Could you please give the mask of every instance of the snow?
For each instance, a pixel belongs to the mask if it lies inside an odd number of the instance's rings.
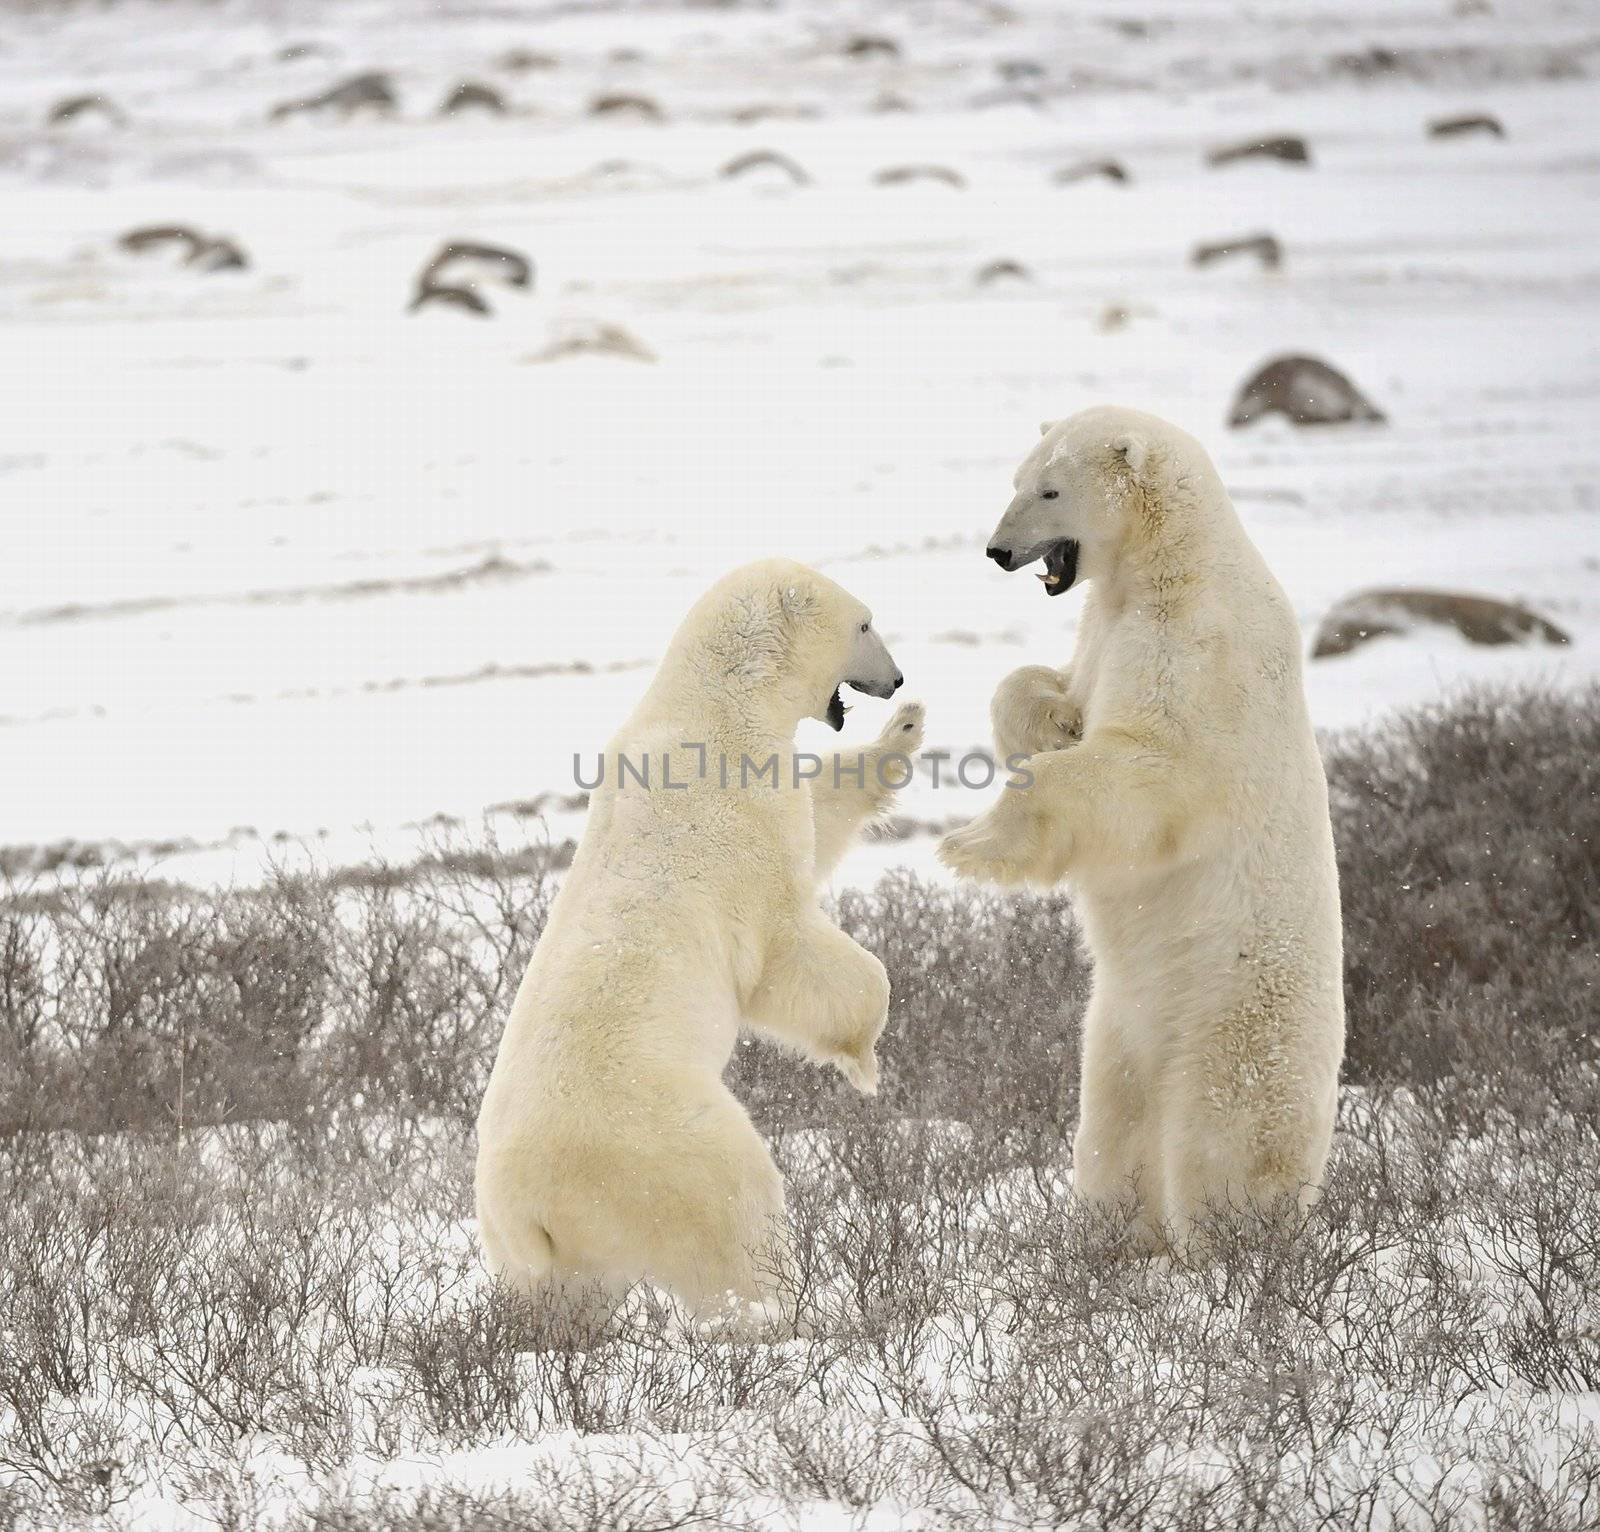
[[[129,1286],[101,1303],[100,1325],[126,1325],[113,1378],[94,1370],[79,1393],[50,1395],[51,1440],[64,1464],[110,1463],[113,1490],[106,1512],[71,1524],[155,1531],[237,1522],[269,1528],[345,1505],[401,1507],[428,1492],[521,1493],[578,1522],[577,1504],[620,1505],[581,1524],[658,1525],[664,1518],[621,1515],[622,1501],[681,1509],[697,1485],[744,1515],[721,1526],[943,1526],[950,1518],[895,1507],[890,1492],[916,1493],[927,1419],[906,1401],[909,1378],[953,1420],[982,1425],[1001,1387],[1045,1340],[1082,1359],[1084,1390],[1041,1394],[1066,1441],[1082,1430],[1093,1462],[1096,1419],[1140,1431],[1120,1472],[1163,1501],[1233,1484],[1248,1459],[1276,1492],[1371,1498],[1383,1527],[1431,1527],[1427,1490],[1447,1479],[1468,1520],[1511,1468],[1548,1486],[1551,1506],[1576,1507],[1600,1437],[1600,1397],[1580,1385],[1531,1387],[1538,1353],[1468,1345],[1433,1328],[1448,1319],[1485,1337],[1551,1322],[1583,1328],[1594,1306],[1577,1264],[1560,1264],[1582,1222],[1540,1222],[1549,1205],[1505,1195],[1523,1174],[1555,1193],[1580,1185],[1587,1161],[1558,1163],[1562,1134],[1534,1139],[1541,1153],[1517,1161],[1529,1125],[1503,1122],[1448,1146],[1396,1095],[1379,1107],[1357,1086],[1348,1091],[1351,1167],[1333,1194],[1341,1202],[1312,1294],[1285,1296],[1284,1248],[1224,1283],[1160,1262],[1117,1275],[1113,1240],[1072,1237],[1065,1188],[1026,1166],[965,1187],[953,1160],[897,1226],[882,1203],[884,1183],[856,1184],[832,1130],[797,1131],[780,1145],[786,1176],[809,1208],[832,1207],[835,1257],[872,1226],[941,1240],[941,1255],[900,1253],[906,1311],[878,1314],[877,1344],[847,1330],[760,1348],[673,1333],[684,1316],[648,1316],[649,1295],[632,1294],[625,1329],[595,1352],[501,1352],[485,1339],[487,1278],[476,1262],[473,1226],[454,1211],[471,1151],[450,1123],[423,1124],[431,1149],[417,1161],[311,1169],[244,1126],[195,1134],[194,1212],[149,1220],[163,1284],[127,1248],[127,1212],[109,1214],[117,1233],[84,1230],[97,1279],[120,1269]],[[145,1139],[111,1137],[62,1145],[51,1172],[70,1204],[89,1183],[143,1203],[161,1149]],[[836,1325],[884,1278],[857,1269],[814,1277]],[[1098,1299],[1050,1320],[1055,1261],[1103,1259],[1082,1278]],[[338,1430],[300,1414],[311,1405],[349,1418],[349,1453],[332,1466],[311,1462],[306,1445]],[[279,1430],[234,1431],[229,1390],[256,1381]],[[251,1284],[250,1260],[273,1230],[282,1234],[287,1283]],[[965,1126],[924,1122],[907,1133],[965,1156]],[[1026,1510],[1030,1490],[1051,1480],[1047,1461],[1017,1484],[1019,1526],[1062,1524]],[[1417,1166],[1417,1197],[1408,1208],[1393,1201],[1407,1182],[1372,1163],[1392,1154]],[[100,1369],[108,1339],[66,1327],[67,1345]],[[813,1443],[813,1475],[796,1475],[779,1441]],[[1109,1349],[1123,1359],[1102,1400],[1088,1381]],[[1377,1186],[1386,1206],[1370,1225],[1348,1205]],[[823,1495],[828,1482],[856,1484],[858,1516]],[[26,1480],[26,1460],[0,1464],[0,1494]],[[1591,1377],[1593,1356],[1570,1340],[1572,1377]],[[1305,1417],[1270,1418],[1278,1384]],[[519,1387],[512,1406],[493,1404],[507,1367]],[[1095,1525],[1165,1524],[1109,1511]],[[400,1525],[401,1516],[371,1512],[351,1525]],[[931,1294],[965,1309],[922,1314]],[[43,1266],[70,1260],[71,1233]],[[210,1374],[223,1403],[193,1381]],[[149,1322],[150,1297],[172,1304]]]
[[[1476,679],[1580,683],[1600,672],[1599,350],[1589,318],[1600,276],[1600,165],[1591,146],[1596,94],[1582,67],[1582,13],[1549,0],[1504,21],[1417,2],[1353,14],[1333,4],[1195,5],[1156,15],[1143,39],[1114,29],[1140,7],[970,6],[566,7],[284,2],[9,12],[0,48],[0,296],[7,406],[0,450],[0,727],[7,763],[0,843],[194,841],[213,850],[168,857],[170,871],[206,879],[246,875],[278,831],[340,857],[406,843],[409,824],[572,789],[572,756],[592,753],[631,706],[678,617],[711,578],[742,559],[780,551],[818,564],[867,600],[928,715],[928,747],[958,753],[985,742],[988,694],[1013,665],[1067,656],[1079,597],[1053,602],[985,562],[981,549],[1039,421],[1106,399],[1166,414],[1205,439],[1306,627],[1359,586],[1418,582],[1526,601],[1573,633],[1570,648],[1477,649],[1449,634],[1383,641],[1307,668],[1317,723],[1346,728]],[[1292,349],[1326,357],[1389,413],[1385,428],[1225,430],[1231,392],[1267,356]],[[446,239],[508,244],[536,262],[533,293],[488,289],[494,317],[406,312],[416,274]],[[403,105],[394,121],[269,122],[269,108],[372,67],[392,71]],[[241,241],[251,269],[206,276],[116,249],[129,227],[171,220]],[[574,319],[622,326],[657,357],[532,360]],[[1306,134],[1316,163],[1205,168],[1207,147],[1286,131]],[[1284,242],[1285,269],[1187,266],[1193,244],[1262,229]],[[1432,74],[1359,81],[1326,61],[1373,44],[1430,51]],[[720,165],[758,147],[790,155],[812,179],[805,187],[717,179]],[[121,104],[128,126],[41,126],[51,101],[90,90]],[[435,119],[437,102],[467,77],[496,84],[515,114]],[[857,850],[838,881],[932,858],[924,835]],[[914,819],[965,819],[987,795],[918,785],[901,803]],[[1460,109],[1494,111],[1509,137],[1430,141],[1427,120]],[[589,118],[587,101],[610,88],[657,98],[663,123]],[[1060,166],[1110,154],[1129,167],[1129,185],[1050,183]],[[1008,100],[995,64],[1016,57],[1045,63],[1036,101]],[[947,163],[967,184],[874,185],[882,167]],[[858,29],[897,37],[902,60],[844,59],[839,44]],[[555,54],[558,68],[511,75],[489,63],[513,46]],[[1023,262],[1033,279],[975,286],[975,271],[1002,257]],[[870,737],[887,707],[861,698],[844,741]],[[757,102],[807,114],[741,124],[730,114]],[[324,51],[285,63],[279,49],[308,41]],[[885,90],[914,110],[870,111]]]
[[[1313,716],[1327,730],[1358,726],[1478,680],[1580,685],[1600,675],[1599,206],[1594,21],[1580,4],[1527,0],[1498,18],[1433,0],[1061,5],[1042,0],[570,6],[513,0],[244,0],[122,4],[0,10],[0,846],[119,839],[178,877],[240,880],[302,839],[328,862],[404,853],[434,816],[507,820],[511,805],[563,794],[637,696],[678,617],[717,573],[768,552],[811,560],[864,598],[928,714],[928,749],[957,756],[986,742],[988,696],[1009,668],[1067,656],[1081,597],[1052,601],[982,556],[1038,422],[1107,399],[1163,413],[1204,439],[1306,628],[1362,585],[1420,583],[1524,601],[1571,632],[1571,646],[1486,649],[1426,631],[1306,665]],[[241,1441],[216,1475],[282,1516],[327,1494],[516,1485],[543,1461],[655,1469],[651,1455],[705,1446],[672,1434],[485,1442],[449,1451],[392,1408],[393,1372],[371,1367],[352,1379],[357,1455],[329,1485],[268,1437]],[[1232,392],[1265,358],[1290,350],[1326,357],[1388,413],[1385,428],[1226,430]],[[503,243],[536,263],[531,293],[486,288],[494,317],[407,312],[417,275],[443,242]],[[431,1209],[367,1249],[368,1262],[457,1270],[461,1303],[481,1291],[469,1225]],[[1600,1395],[1475,1398],[1482,1424],[1557,1449],[1600,1428]],[[271,122],[270,107],[376,67],[392,73],[403,104],[395,120]],[[171,221],[241,242],[249,270],[206,275],[116,248],[129,228]],[[157,1480],[120,1508],[126,1526],[213,1525],[205,1501]],[[931,833],[859,846],[834,881],[860,885],[901,864],[934,873]],[[1280,132],[1306,135],[1315,164],[1205,167],[1207,148]],[[1188,266],[1193,245],[1265,230],[1284,243],[1285,268]],[[967,818],[990,796],[950,784],[919,778],[900,811],[928,824]],[[656,358],[540,356],[580,324],[621,326]],[[91,91],[117,102],[129,122],[43,126],[52,102]],[[1429,119],[1462,110],[1497,113],[1508,138],[1428,139]],[[432,115],[463,79],[493,83],[514,114]],[[893,1527],[899,1514],[806,1500],[795,1525]],[[586,105],[607,89],[650,94],[662,123],[590,118]],[[810,177],[718,178],[720,166],[758,148],[787,155]],[[1379,45],[1418,61],[1365,79],[1332,61]],[[1056,169],[1110,155],[1132,180],[1053,185]],[[875,185],[879,170],[947,164],[966,184]],[[842,743],[869,739],[894,705],[858,697]],[[841,56],[855,31],[898,39],[900,60]],[[519,74],[492,65],[513,47],[554,54],[559,66]],[[574,835],[582,814],[558,802],[533,835]],[[996,65],[1036,58],[1045,76],[1006,87]],[[1003,259],[1031,276],[978,286],[976,272]],[[1416,1482],[1445,1471],[1418,1446]],[[807,749],[841,743],[808,724]],[[890,91],[912,110],[872,109]]]

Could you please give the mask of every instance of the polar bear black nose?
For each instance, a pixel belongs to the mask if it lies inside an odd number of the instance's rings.
[[[897,672],[892,683],[892,691],[896,691],[900,689],[904,681],[904,677],[902,673]]]
[[[1009,563],[1010,555],[1008,550],[995,546],[991,546],[986,549],[987,556],[998,564],[1001,568],[1009,571]]]

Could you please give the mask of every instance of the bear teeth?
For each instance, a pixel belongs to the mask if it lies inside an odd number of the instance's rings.
[[[1060,584],[1061,576],[1051,573],[1041,573],[1036,576],[1047,586],[1055,586]]]

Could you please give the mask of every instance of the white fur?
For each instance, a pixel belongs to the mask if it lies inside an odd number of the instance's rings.
[[[875,1044],[885,1022],[890,989],[882,964],[825,918],[814,891],[863,821],[893,798],[875,770],[878,755],[919,747],[921,707],[903,706],[866,755],[862,782],[842,773],[795,786],[793,735],[801,717],[822,715],[837,684],[853,680],[887,693],[900,679],[863,606],[834,583],[799,565],[774,559],[728,575],[696,604],[676,635],[647,694],[607,748],[605,784],[594,792],[584,836],[514,1002],[479,1116],[476,1186],[480,1234],[490,1268],[531,1295],[608,1308],[631,1282],[648,1277],[704,1312],[734,1300],[774,1305],[787,1242],[782,1179],[746,1112],[720,1079],[744,1023],[840,1070],[862,1092],[876,1090]],[[652,761],[651,786],[618,785],[617,756]],[[780,778],[739,785],[743,757],[759,766],[777,756]],[[663,752],[671,760],[669,789],[659,773]]]
[[[992,704],[998,752],[1032,752],[1033,787],[1007,790],[991,810],[941,843],[940,856],[957,872],[1003,884],[1071,882],[1094,962],[1094,991],[1084,1023],[1081,1114],[1074,1152],[1076,1189],[1094,1202],[1135,1196],[1149,1235],[1166,1226],[1181,1249],[1205,1207],[1312,1200],[1329,1151],[1344,1033],[1339,896],[1324,774],[1302,691],[1299,629],[1285,595],[1249,540],[1204,449],[1169,423],[1131,411],[1103,407],[1051,425],[1017,474],[1017,494],[990,543],[1022,559],[1053,537],[1079,541],[1078,577],[1091,582],[1072,663],[1060,671],[1030,665],[1002,681]]]

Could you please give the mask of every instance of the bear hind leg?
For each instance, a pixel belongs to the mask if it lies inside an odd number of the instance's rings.
[[[563,1264],[546,1230],[531,1222],[518,1240],[509,1239],[480,1209],[479,1232],[487,1267],[500,1286],[528,1302],[539,1328],[552,1348],[583,1348],[607,1331],[629,1285],[624,1281]]]
[[[693,1122],[694,1136],[673,1159],[670,1183],[653,1185],[654,1216],[647,1248],[640,1253],[649,1276],[676,1295],[698,1319],[738,1316],[762,1327],[793,1325],[793,1304],[784,1283],[790,1250],[783,1180],[765,1144],[731,1094],[720,1107],[703,1110]]]
[[[1173,1247],[1191,1259],[1203,1259],[1216,1236],[1218,1223],[1265,1218],[1289,1226],[1297,1222],[1315,1202],[1326,1153],[1325,1137],[1315,1126],[1294,1114],[1264,1122],[1229,1114],[1202,1112],[1171,1139],[1167,1149],[1164,1180]]]
[[[1163,1211],[1158,1159],[1154,1143],[1156,1106],[1150,1081],[1107,1017],[1116,1006],[1099,997],[1092,1001],[1084,1026],[1079,1122],[1073,1143],[1073,1187],[1078,1196],[1093,1207],[1130,1209],[1134,1216],[1132,1234],[1136,1245],[1144,1249],[1158,1249]]]

